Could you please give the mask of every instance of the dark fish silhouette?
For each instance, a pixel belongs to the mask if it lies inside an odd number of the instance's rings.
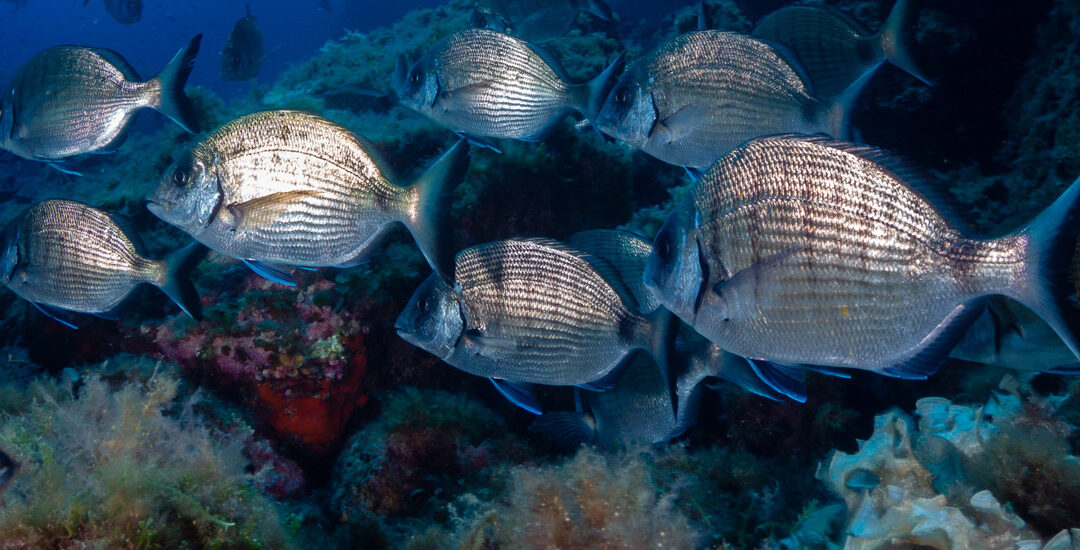
[[[143,81],[122,56],[112,50],[73,46],[61,46],[50,48],[36,55],[20,69],[5,100],[0,121],[0,146],[23,158],[53,163],[72,156],[86,153],[113,150],[121,144],[133,116],[140,108],[151,107],[163,113],[189,132],[197,132],[197,117],[193,106],[183,90],[199,49],[201,35],[197,35],[153,78]]]
[[[245,3],[247,15],[236,22],[228,38],[221,55],[221,76],[222,80],[237,81],[248,80],[255,77],[258,73],[264,58],[264,49],[262,33],[256,22],[256,18],[251,14],[250,5]]]
[[[603,0],[480,0],[474,15],[474,24],[510,33],[524,40],[534,42],[544,42],[566,35],[583,11],[604,20],[614,19],[611,9]]]
[[[0,449],[0,494],[4,491],[11,482],[19,468],[19,463],[13,460],[7,453]]]
[[[118,22],[122,24],[129,25],[138,22],[141,18],[143,6],[142,0],[105,0],[105,7],[107,12]],[[88,4],[91,0],[84,0],[83,6]]]

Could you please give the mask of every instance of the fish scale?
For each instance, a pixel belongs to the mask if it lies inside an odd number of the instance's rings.
[[[551,384],[585,383],[598,378],[615,366],[627,347],[643,346],[641,333],[647,324],[644,318],[630,311],[613,288],[579,255],[542,243],[514,240],[469,248],[459,254],[455,279],[460,288],[465,329],[479,330],[486,338],[507,338],[529,344],[515,350],[512,356],[486,364],[473,363],[464,369],[479,375]],[[620,333],[620,324],[626,322],[635,328],[629,335]]]
[[[726,321],[703,315],[696,327],[724,348],[737,354],[782,362],[858,366],[877,370],[903,360],[956,306],[990,293],[1012,293],[1025,268],[1024,237],[1018,235],[991,241],[968,240],[949,225],[926,200],[885,167],[859,154],[874,151],[811,138],[763,138],[749,143],[717,163],[693,190],[690,198],[702,221],[698,229],[710,278],[706,286],[706,302],[717,297],[709,288],[774,257],[788,255],[766,271],[767,286],[756,285],[752,296],[735,298],[747,311]],[[830,344],[823,347],[820,335],[830,334]]]

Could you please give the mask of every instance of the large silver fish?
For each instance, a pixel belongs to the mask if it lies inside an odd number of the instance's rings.
[[[479,0],[478,5],[478,13],[493,16],[483,23],[488,27],[507,32],[527,41],[534,42],[543,42],[558,38],[566,34],[583,11],[604,20],[611,20],[614,16],[609,6],[602,0]]]
[[[838,137],[843,137],[848,107],[853,98],[845,96],[832,103],[820,101],[813,96],[802,72],[769,44],[738,33],[714,31],[697,31],[675,37],[631,65],[611,90],[596,120],[597,129],[670,164],[703,170],[744,141],[759,136],[782,133],[825,133]]]
[[[263,43],[263,35],[257,24],[256,19],[251,13],[250,4],[245,4],[246,16],[235,23],[229,35],[221,55],[221,68],[220,75],[223,80],[236,81],[248,80],[255,77],[258,73],[264,58]]]
[[[837,9],[826,5],[792,5],[773,12],[759,22],[752,33],[754,37],[779,43],[791,49],[808,73],[817,98],[829,98],[838,95],[854,83],[869,76],[887,60],[925,83],[931,84],[919,68],[911,51],[911,35],[918,12],[910,8],[910,0],[897,0],[879,33],[871,33],[861,24]]]
[[[453,283],[433,275],[420,286],[394,325],[402,338],[466,372],[500,381],[554,385],[586,385],[597,383],[617,370],[628,353],[636,349],[649,349],[666,370],[666,345],[670,314],[662,309],[647,315],[635,309],[633,297],[606,263],[597,262],[588,254],[547,239],[509,239],[470,247],[457,254]]]
[[[717,162],[693,188],[660,230],[646,268],[645,285],[673,312],[723,349],[751,359],[787,365],[816,365],[865,369],[899,377],[924,378],[934,372],[980,311],[987,295],[1002,294],[1025,304],[1051,325],[1077,355],[1078,310],[1067,300],[1072,291],[1067,274],[1077,231],[1080,185],[1076,184],[1024,229],[998,239],[979,240],[966,237],[923,197],[935,187],[911,168],[877,149],[817,138],[782,136],[752,140]]]
[[[0,146],[20,157],[54,163],[67,157],[85,153],[114,150],[121,144],[134,114],[142,108],[149,107],[160,111],[189,132],[198,132],[196,112],[183,90],[199,48],[201,35],[196,35],[153,79],[142,81],[132,67],[117,53],[111,50],[73,46],[61,46],[50,48],[36,55],[20,69],[3,104],[3,110],[0,114]]]
[[[460,142],[446,153],[410,188],[398,185],[384,164],[373,155],[374,146],[346,129],[320,117],[296,111],[263,111],[235,119],[209,134],[170,167],[155,192],[148,197],[148,208],[161,219],[178,227],[215,251],[244,261],[262,276],[286,284],[296,284],[282,266],[351,266],[360,263],[396,222],[402,222],[411,232],[431,266],[440,274],[452,271],[448,216],[455,186],[461,179],[468,165],[468,143]]]
[[[0,246],[0,281],[17,295],[31,302],[45,313],[63,323],[75,327],[56,309],[95,314],[109,314],[141,283],[153,284],[161,289],[189,315],[198,320],[201,309],[199,298],[186,273],[202,258],[203,246],[193,245],[174,253],[163,260],[154,260],[144,257],[133,242],[133,233],[126,232],[106,213],[77,202],[62,200],[48,200],[33,205],[6,226]]]
[[[400,102],[458,133],[469,136],[540,140],[568,113],[576,111],[591,119],[623,66],[621,55],[599,75],[587,83],[573,84],[560,64],[546,53],[513,36],[485,29],[473,29],[452,34],[434,45],[409,69],[403,57],[399,58],[393,80]]]

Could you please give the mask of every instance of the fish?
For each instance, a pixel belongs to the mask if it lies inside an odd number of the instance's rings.
[[[7,453],[0,449],[0,495],[7,488],[20,468],[20,464],[11,458]]]
[[[666,381],[652,358],[648,354],[637,352],[615,382],[613,388],[602,392],[577,391],[585,410],[577,412],[561,411],[545,412],[533,421],[529,429],[546,437],[554,444],[566,450],[573,450],[584,444],[597,445],[607,450],[636,443],[655,444],[671,441],[696,424],[700,404],[705,392],[707,379],[717,377],[742,381],[741,373],[748,370],[744,359],[726,352],[708,341],[698,340],[681,347],[673,364],[672,373],[676,379],[676,409],[668,394]],[[781,399],[766,388],[761,388],[762,394],[772,399]]]
[[[1075,184],[1023,229],[996,239],[982,240],[964,236],[935,192],[941,185],[909,163],[879,149],[820,137],[773,136],[751,140],[716,163],[690,190],[659,231],[643,277],[646,289],[698,332],[727,351],[752,360],[763,369],[806,365],[866,370],[904,379],[924,379],[933,374],[982,310],[988,295],[1003,295],[1019,301],[1048,323],[1076,356],[1080,312],[1068,299],[1072,291],[1067,274],[1080,218],[1080,185]]]
[[[209,248],[227,256],[241,260],[263,277],[289,286],[296,283],[283,266],[317,267],[324,266],[348,267],[360,264],[398,221],[411,231],[429,264],[438,273],[452,272],[452,253],[450,249],[449,210],[456,188],[468,166],[469,144],[459,141],[410,187],[399,186],[384,162],[377,157],[374,145],[345,128],[316,115],[286,110],[257,112],[228,122],[203,138],[168,168],[155,191],[148,196],[148,209],[164,221],[178,227]]]
[[[950,353],[951,358],[998,367],[1063,374],[1080,374],[1080,363],[1049,325],[1029,310],[1021,306],[1014,301],[1000,296],[995,296],[988,299],[986,309],[974,322]]]
[[[155,108],[192,134],[198,132],[198,118],[192,103],[183,90],[199,49],[202,34],[192,38],[155,77],[143,82],[124,58],[112,50],[75,46],[60,46],[47,49],[36,55],[21,68],[14,80],[0,112],[0,147],[22,158],[46,162],[62,170],[59,164],[65,158],[86,153],[114,151],[122,143],[135,113],[145,107]]]
[[[142,253],[137,234],[123,221],[102,211],[78,202],[66,200],[47,200],[32,205],[5,227],[0,244],[0,282],[20,297],[29,301],[45,314],[72,328],[77,328],[63,310],[109,317],[138,284],[148,283],[158,287],[188,315],[197,321],[201,316],[201,301],[187,275],[203,257],[204,248],[196,244],[181,249],[160,260],[149,259]]]
[[[246,15],[235,23],[229,35],[221,55],[221,79],[231,81],[242,81],[254,78],[258,73],[264,58],[262,33],[257,24],[256,19],[251,13],[250,4],[245,3]]]
[[[783,44],[792,52],[808,73],[816,95],[820,98],[834,97],[859,80],[864,84],[870,74],[888,61],[929,86],[933,82],[920,67],[913,53],[912,29],[918,17],[918,10],[910,8],[910,0],[897,0],[879,32],[872,33],[863,25],[836,8],[825,5],[792,5],[773,12],[762,19],[750,34],[756,38]]]
[[[461,135],[468,136],[478,143],[488,145],[482,138],[503,138],[530,141],[542,140],[567,114],[575,111],[590,119],[594,114],[624,65],[621,55],[591,81],[579,84],[571,83],[560,63],[544,50],[507,34],[484,29],[471,29],[450,35],[429,48],[410,68],[403,57],[398,57],[393,79],[399,102]]]
[[[569,31],[582,12],[586,12],[604,21],[614,20],[614,15],[610,7],[602,0],[481,0],[476,8],[480,14],[490,14],[489,18],[484,18],[483,25],[503,32],[507,32],[529,42],[540,43],[561,37]]]
[[[125,25],[133,24],[139,21],[141,17],[143,6],[142,0],[105,0],[105,7],[107,12],[118,22]],[[90,0],[83,0],[83,6],[89,5]]]
[[[704,30],[679,35],[632,63],[611,90],[601,108],[595,125],[601,132],[667,163],[701,171],[748,139],[765,135],[784,133],[823,133],[839,138],[845,138],[848,115],[855,97],[844,96],[832,102],[822,101],[813,96],[805,75],[798,66],[793,65],[770,44],[739,33]]]
[[[671,315],[664,309],[645,315],[636,308],[630,291],[621,283],[621,274],[611,273],[609,264],[549,238],[499,240],[466,248],[457,254],[452,280],[432,275],[420,285],[394,324],[399,337],[469,374],[490,378],[500,391],[527,410],[539,414],[539,405],[519,391],[522,383],[564,386],[580,385],[594,390],[608,387],[608,377],[617,372],[631,350],[647,349],[666,370]]]

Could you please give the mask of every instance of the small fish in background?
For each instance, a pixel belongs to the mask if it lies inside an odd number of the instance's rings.
[[[118,22],[125,25],[130,25],[140,21],[143,7],[143,0],[105,0],[105,7],[107,12]],[[89,5],[90,0],[84,0],[83,6]]]
[[[822,102],[813,96],[801,68],[792,64],[771,45],[742,34],[717,31],[694,31],[671,39],[631,65],[610,91],[596,120],[596,127],[602,132],[667,163],[701,171],[748,139],[778,133],[823,133],[843,138],[853,96],[844,94],[834,102]]]
[[[25,64],[16,76],[0,113],[0,146],[20,157],[45,162],[63,171],[78,174],[62,167],[59,162],[68,157],[93,152],[111,152],[121,145],[136,111],[146,107],[155,108],[189,132],[198,132],[197,116],[192,103],[183,90],[199,49],[201,35],[197,35],[153,78],[143,82],[121,55],[111,50],[74,46],[59,46],[42,51]]]
[[[868,81],[871,74],[885,62],[889,62],[930,86],[931,81],[919,67],[913,54],[913,35],[919,11],[910,6],[911,0],[897,0],[879,33],[870,33],[864,26],[836,8],[825,5],[795,5],[782,8],[763,18],[751,33],[756,38],[777,42],[789,48],[808,73],[818,98],[830,98],[838,95],[858,80]]]
[[[240,81],[252,79],[257,75],[265,56],[262,33],[256,22],[256,18],[251,14],[250,5],[245,2],[246,16],[238,20],[233,27],[229,35],[221,55],[221,68],[220,75],[223,80],[232,81]]]
[[[19,463],[13,460],[7,453],[0,449],[0,495],[7,488],[19,470]]]
[[[632,294],[621,282],[622,274],[612,273],[610,263],[597,261],[590,255],[550,239],[508,239],[470,247],[457,254],[453,281],[432,275],[417,289],[394,326],[402,338],[467,373],[489,378],[503,394],[525,409],[540,415],[540,407],[524,384],[577,385],[595,390],[606,388],[631,351],[642,348],[653,354],[666,376],[668,345],[672,320],[670,313],[662,309],[646,314],[640,311]]]
[[[385,163],[375,157],[375,146],[348,130],[321,117],[297,111],[263,111],[235,119],[207,135],[167,170],[156,191],[148,197],[148,209],[162,220],[176,226],[217,252],[243,261],[257,273],[281,284],[294,285],[295,281],[283,266],[355,266],[362,262],[397,221],[405,224],[430,264],[437,273],[452,273],[452,251],[450,245],[449,212],[456,188],[468,166],[468,144],[460,140],[409,188],[396,184]]]
[[[106,213],[78,202],[63,200],[47,200],[31,206],[6,226],[0,241],[0,281],[17,295],[29,301],[45,314],[72,328],[76,328],[62,310],[93,314],[108,318],[137,285],[147,283],[157,286],[193,319],[200,319],[201,301],[187,274],[203,258],[204,248],[195,243],[160,260],[147,259],[143,253],[137,234]]]
[[[481,138],[502,138],[536,141],[543,139],[564,116],[575,111],[591,119],[624,65],[621,55],[598,76],[586,83],[573,84],[560,64],[547,53],[513,36],[485,29],[473,29],[452,34],[434,45],[409,69],[403,56],[398,58],[393,81],[400,103],[429,117],[461,135],[468,136],[476,143],[495,148]]]
[[[586,12],[604,21],[614,20],[614,15],[610,7],[602,0],[480,0],[473,15],[473,25],[509,33],[528,42],[540,43],[556,39],[568,33],[582,12]]]
[[[1025,307],[1008,298],[993,295],[987,302],[986,311],[978,317],[951,352],[950,357],[961,360],[1012,369],[1047,372],[1059,374],[1080,374],[1080,362],[1048,324]]]
[[[804,365],[863,369],[905,379],[923,379],[933,374],[982,311],[986,297],[997,294],[1010,297],[1029,307],[1049,324],[1075,356],[1079,356],[1080,309],[1068,300],[1074,289],[1066,274],[1072,257],[1080,212],[1080,182],[1075,184],[1023,229],[998,239],[978,240],[966,237],[924,196],[934,196],[939,186],[915,168],[878,149],[815,137],[782,136],[754,139],[720,160],[696,183],[659,232],[646,268],[645,285],[665,306],[714,343],[731,352],[752,359],[762,371]]]
[[[328,13],[333,13],[332,5],[329,0],[319,0],[318,10]]]

